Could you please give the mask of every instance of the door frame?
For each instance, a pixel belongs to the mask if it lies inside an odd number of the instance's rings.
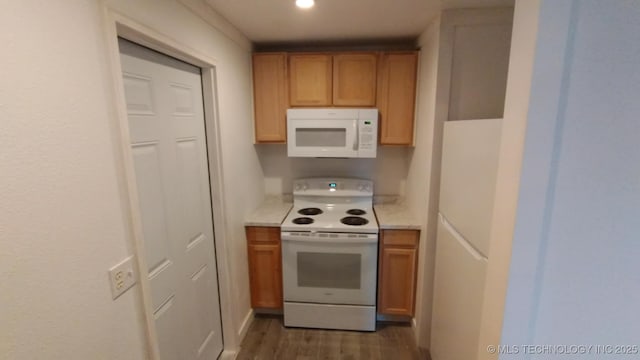
[[[213,221],[214,244],[220,305],[220,316],[222,324],[223,350],[220,359],[232,356],[239,345],[239,338],[233,328],[232,307],[232,285],[227,255],[230,248],[227,243],[226,236],[225,201],[223,183],[221,141],[218,112],[216,75],[217,61],[203,54],[133,20],[105,5],[103,9],[103,23],[108,55],[109,66],[111,70],[113,103],[117,120],[114,125],[115,147],[121,162],[118,170],[122,188],[121,196],[124,203],[128,204],[128,225],[133,244],[132,250],[136,261],[141,297],[141,320],[145,325],[147,353],[149,359],[161,359],[153,314],[150,281],[146,275],[147,265],[144,256],[144,240],[139,199],[136,183],[132,152],[130,146],[130,136],[118,42],[118,36],[125,39],[186,62],[201,68],[205,129],[206,136]]]

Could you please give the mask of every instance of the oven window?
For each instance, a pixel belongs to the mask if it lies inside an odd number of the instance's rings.
[[[343,289],[360,289],[361,269],[361,254],[329,253],[297,252],[297,271],[298,287],[332,288]]]
[[[295,142],[296,146],[303,147],[346,147],[346,128],[296,128],[295,133],[296,137]]]

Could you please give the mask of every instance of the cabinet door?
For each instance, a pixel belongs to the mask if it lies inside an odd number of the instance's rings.
[[[382,257],[381,286],[379,290],[378,312],[382,314],[393,315],[403,315],[412,316],[414,312],[415,284],[415,277],[416,249],[412,248],[402,248],[384,247],[382,250]]]
[[[415,230],[383,230],[380,239],[379,275],[378,294],[378,313],[386,315],[394,315],[413,316],[414,312],[417,265],[417,252],[420,231]]]
[[[288,94],[287,90],[286,71],[286,53],[258,53],[253,55],[254,114],[255,124],[255,139],[256,143],[270,142],[286,142],[286,110],[288,106],[287,98]]]
[[[331,105],[332,80],[332,57],[328,54],[293,54],[289,56],[289,72],[290,106],[327,106]]]
[[[281,309],[283,304],[282,293],[281,256],[280,244],[248,244],[250,286],[251,294],[251,305],[255,308],[264,308]]]
[[[386,53],[381,57],[378,76],[378,85],[377,104],[380,114],[380,145],[413,145],[414,115],[416,88],[417,64],[418,52],[402,52],[400,53]]]
[[[333,60],[333,105],[338,106],[374,106],[376,99],[377,54],[373,53],[350,53],[334,55]]]
[[[253,308],[260,308],[281,309],[283,304],[282,287],[282,283],[280,229],[277,227],[245,227],[248,247],[248,257],[251,298],[251,304]]]

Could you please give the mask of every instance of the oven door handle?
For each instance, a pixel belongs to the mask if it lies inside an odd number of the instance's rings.
[[[359,125],[357,120],[356,119],[353,123],[353,129],[355,133],[353,144],[353,150],[356,151],[359,149]]]
[[[282,241],[300,242],[309,243],[325,244],[326,243],[351,244],[374,244],[378,242],[378,238],[351,238],[343,237],[339,238],[315,237],[304,237],[288,235],[282,235],[281,238]]]

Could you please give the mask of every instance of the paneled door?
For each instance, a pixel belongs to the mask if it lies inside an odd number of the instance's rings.
[[[222,351],[222,337],[214,247],[212,215],[200,69],[196,67],[121,39],[119,43],[133,157],[143,232],[145,253],[151,287],[154,317],[162,360],[185,359],[215,359]]]

